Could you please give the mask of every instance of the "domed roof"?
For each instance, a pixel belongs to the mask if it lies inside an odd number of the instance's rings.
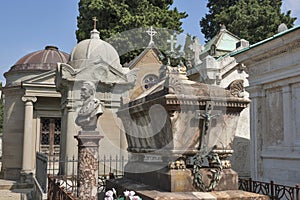
[[[67,63],[67,62],[69,58],[69,54],[66,53],[58,50],[58,48],[54,46],[46,46],[45,49],[30,53],[26,55],[20,59],[14,64],[10,70],[11,71],[39,70],[46,71],[51,70],[56,68],[58,62],[63,63]]]
[[[77,69],[85,67],[86,61],[90,60],[93,61],[97,61],[99,60],[103,62],[103,61],[112,66],[116,68],[122,68],[118,54],[114,47],[110,44],[100,39],[100,33],[95,29],[91,31],[91,37],[90,39],[86,39],[78,43],[73,49],[71,53],[70,58],[69,64],[74,68]]]

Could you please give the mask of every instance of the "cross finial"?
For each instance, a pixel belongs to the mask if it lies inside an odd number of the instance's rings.
[[[153,36],[157,33],[152,27],[152,25],[149,30],[146,31],[150,37],[150,40],[149,45],[154,43],[153,38]]]
[[[176,38],[175,40],[173,35],[171,35],[170,38],[170,40],[166,40],[168,41],[166,42],[171,44],[171,52],[174,52],[174,47],[177,41]]]
[[[94,29],[96,29],[96,25],[98,20],[97,21],[97,17],[93,16],[95,17],[92,18],[94,22]]]

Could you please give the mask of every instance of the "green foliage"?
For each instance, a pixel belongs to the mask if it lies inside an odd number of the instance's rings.
[[[119,52],[123,49],[133,49],[134,45],[132,41],[135,43],[142,43],[145,48],[149,42],[149,37],[140,31],[135,33],[131,32],[123,33],[126,31],[137,28],[144,28],[143,32],[151,26],[155,28],[164,28],[180,32],[184,32],[181,27],[182,23],[180,20],[188,16],[186,13],[179,12],[176,8],[170,10],[170,6],[173,4],[173,0],[98,0],[80,0],[79,5],[79,15],[77,19],[78,30],[76,32],[77,42],[85,39],[90,38],[90,32],[93,27],[93,23],[92,19],[94,16],[98,18],[97,28],[100,32],[101,39],[106,40],[109,38],[114,37],[113,41],[113,45],[121,56],[121,63],[129,62],[142,50],[137,50],[133,52]],[[123,36],[118,36],[121,32]],[[129,41],[126,37],[130,37]]]
[[[272,36],[277,33],[278,26],[282,23],[286,24],[288,28],[291,28],[296,18],[293,18],[290,16],[291,12],[283,13],[281,11],[282,0],[230,0],[226,1],[222,0],[209,0],[207,6],[209,8],[209,12],[200,22],[201,30],[207,40],[211,39],[219,32],[220,28],[220,24],[224,24],[229,31],[238,36],[247,40],[252,44]]]

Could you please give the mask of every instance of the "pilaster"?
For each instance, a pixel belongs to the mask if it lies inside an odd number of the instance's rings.
[[[263,129],[262,125],[264,120],[264,112],[265,112],[263,104],[264,101],[263,98],[265,96],[264,91],[262,86],[250,86],[252,87],[247,87],[247,91],[249,92],[251,101],[250,106],[250,159],[251,177],[256,180],[260,180],[261,175],[262,177],[262,172],[261,168],[262,162],[261,156],[262,148],[262,137]]]

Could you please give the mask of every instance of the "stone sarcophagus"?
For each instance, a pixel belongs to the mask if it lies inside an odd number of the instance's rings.
[[[161,73],[160,82],[145,92],[135,100],[121,106],[117,114],[122,120],[128,144],[128,150],[131,154],[130,160],[125,169],[125,177],[139,181],[146,182],[148,184],[170,191],[195,191],[192,174],[192,170],[185,170],[195,166],[196,155],[204,157],[211,152],[217,153],[220,158],[220,167],[225,168],[230,168],[230,162],[226,159],[233,152],[231,147],[234,137],[239,114],[248,105],[249,100],[232,95],[233,91],[228,90],[217,87],[188,80],[180,68],[165,66]],[[209,161],[204,161],[203,165],[208,165]],[[163,186],[157,182],[164,182]],[[178,172],[178,169],[186,169]]]
[[[239,114],[248,105],[249,100],[242,98],[238,98],[232,95],[230,90],[226,90],[218,87],[187,80],[187,78],[176,70],[171,68],[166,76],[157,84],[143,94],[137,99],[121,106],[117,114],[122,120],[128,143],[128,151],[132,153],[154,153],[164,156],[177,155],[175,156],[192,155],[198,152],[201,146],[209,148],[217,144],[217,150],[231,150],[231,143],[233,139]]]

